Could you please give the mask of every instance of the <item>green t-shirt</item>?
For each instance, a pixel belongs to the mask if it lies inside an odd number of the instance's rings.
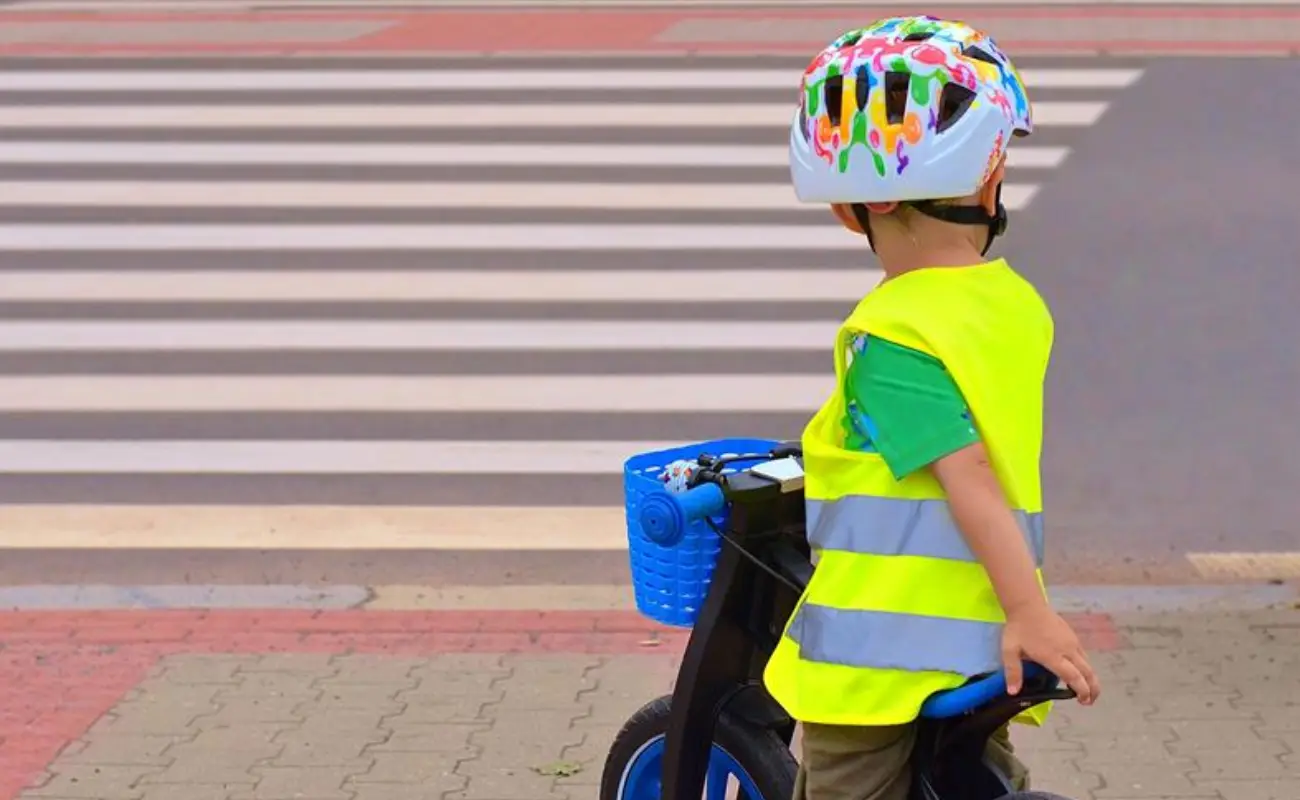
[[[847,413],[844,423],[847,448],[879,453],[896,479],[901,479],[947,455],[979,441],[979,436],[966,403],[952,376],[937,358],[878,337],[863,335],[852,342],[845,383]]]

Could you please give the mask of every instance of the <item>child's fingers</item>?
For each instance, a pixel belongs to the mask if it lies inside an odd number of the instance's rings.
[[[1095,703],[1099,696],[1101,689],[1099,679],[1084,652],[1080,650],[1073,660],[1082,674],[1084,680],[1089,688],[1089,697],[1088,704]]]
[[[1023,666],[1020,648],[1012,646],[1004,647],[1003,654],[1004,671],[1008,694],[1017,695],[1021,689],[1023,681]]]
[[[1092,689],[1083,672],[1067,657],[1060,657],[1050,668],[1076,695],[1079,702],[1086,705],[1092,702]]]

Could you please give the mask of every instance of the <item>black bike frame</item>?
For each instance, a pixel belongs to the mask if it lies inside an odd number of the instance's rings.
[[[802,490],[783,492],[777,483],[745,472],[727,476],[726,492],[732,505],[728,529],[705,603],[692,630],[675,687],[665,745],[662,800],[697,800],[703,792],[716,721],[724,709],[754,724],[773,729],[789,744],[796,724],[762,687],[762,672],[812,572],[803,528],[804,498]]]

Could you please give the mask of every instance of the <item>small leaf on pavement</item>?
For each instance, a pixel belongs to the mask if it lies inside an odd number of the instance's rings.
[[[581,764],[576,762],[557,761],[549,764],[538,766],[531,768],[536,772],[543,775],[561,777],[567,777],[575,775],[581,772],[583,768]]]

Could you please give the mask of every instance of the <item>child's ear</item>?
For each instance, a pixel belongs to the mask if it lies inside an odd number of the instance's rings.
[[[849,205],[845,204],[832,204],[831,209],[833,213],[843,226],[851,232],[861,235],[865,234],[851,210]]]
[[[989,178],[979,192],[979,204],[991,216],[996,215],[997,197],[997,190],[1005,176],[1006,153],[1004,153],[999,161],[998,166],[994,169]]]
[[[843,226],[852,232],[860,234],[865,234],[849,204],[831,204],[832,211]],[[896,202],[888,202],[884,203],[868,203],[863,205],[872,213],[880,215],[889,214],[900,205]]]

